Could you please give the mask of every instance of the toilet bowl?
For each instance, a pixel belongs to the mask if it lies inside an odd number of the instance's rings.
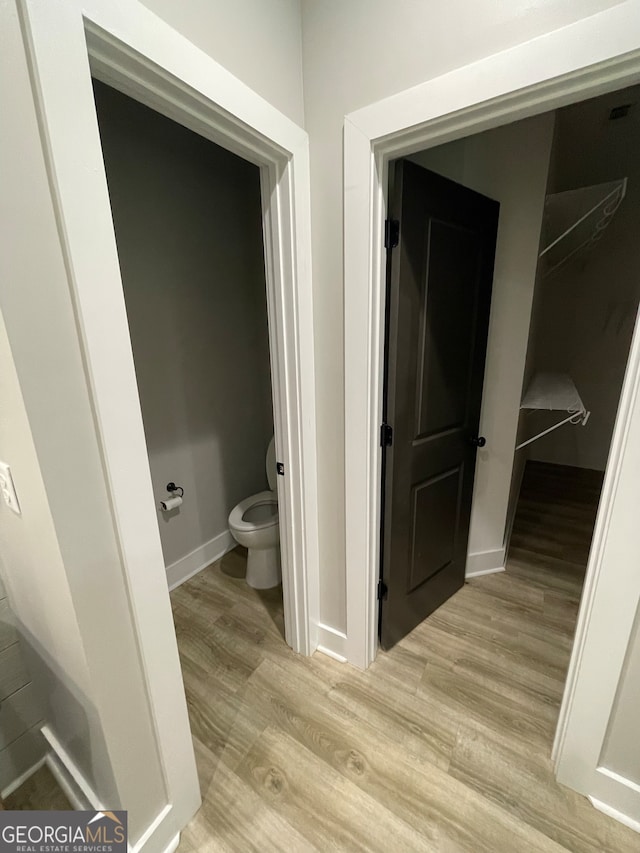
[[[230,531],[237,542],[248,549],[246,583],[254,589],[267,589],[278,585],[281,581],[279,518],[276,487],[276,475],[275,445],[273,437],[267,450],[266,469],[269,489],[249,497],[238,503],[230,513],[228,521]]]

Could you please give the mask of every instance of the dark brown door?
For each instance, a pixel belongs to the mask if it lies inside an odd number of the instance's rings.
[[[381,602],[380,636],[383,648],[390,648],[463,585],[464,580],[486,350],[499,203],[403,159],[394,164],[390,211],[399,224],[399,243],[388,254],[387,345],[385,388],[385,420],[392,429],[391,445],[384,449],[382,576],[387,595]]]

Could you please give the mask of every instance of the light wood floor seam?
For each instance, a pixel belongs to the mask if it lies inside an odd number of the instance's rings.
[[[202,808],[182,835],[180,853],[224,851],[435,851],[439,853],[524,853],[536,851],[584,853],[626,853],[640,849],[639,835],[593,809],[586,799],[555,782],[549,756],[568,664],[599,489],[598,472],[578,472],[556,466],[528,466],[506,573],[474,579],[389,653],[381,653],[366,674],[319,654],[307,659],[296,655],[284,644],[281,590],[257,592],[223,572],[241,573],[244,557],[237,550],[171,593],[203,798]]]
[[[281,590],[257,592],[222,570],[241,576],[246,558],[236,550],[173,592],[172,603],[204,805],[182,835],[179,853],[349,851],[433,851],[437,853],[638,853],[640,836],[592,808],[586,799],[555,782],[549,757],[569,658],[602,475],[538,463],[527,467],[506,573],[474,579],[390,652],[380,654],[366,674],[316,653],[311,659],[296,655],[285,645]],[[70,808],[46,766],[12,795],[6,806],[16,809]]]

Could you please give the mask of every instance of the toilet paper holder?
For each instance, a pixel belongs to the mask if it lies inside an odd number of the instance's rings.
[[[178,508],[182,503],[184,493],[184,489],[172,482],[169,482],[166,487],[167,491],[170,493],[171,497],[160,502],[160,509],[164,512],[170,512]]]

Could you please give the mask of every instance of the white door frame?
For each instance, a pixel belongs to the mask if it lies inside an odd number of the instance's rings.
[[[629,0],[592,17],[459,69],[346,115],[344,135],[345,355],[345,458],[346,516],[347,660],[365,669],[377,654],[379,550],[381,487],[381,455],[379,429],[382,418],[382,389],[385,295],[385,252],[383,243],[388,165],[390,160],[640,82],[640,2]],[[640,344],[636,341],[630,356],[594,539],[605,538],[632,407],[640,383]],[[559,745],[570,714],[581,649],[589,626],[587,617],[602,565],[600,548],[593,549],[587,573],[580,617],[558,731]],[[634,617],[628,607],[623,618],[616,620],[615,631],[620,641],[617,656],[609,659],[610,670],[619,676]]]
[[[632,0],[583,21],[467,66],[346,115],[344,133],[345,358],[345,444],[347,607],[347,660],[364,669],[376,658],[377,642],[381,472],[380,425],[382,418],[382,379],[384,331],[385,259],[383,242],[388,161],[635,83],[640,79],[640,3]]]
[[[276,446],[277,458],[285,465],[285,477],[278,477],[286,639],[295,651],[308,655],[316,649],[319,604],[314,366],[308,134],[138,2],[118,3],[108,0],[18,0],[51,189],[84,354],[133,619],[143,664],[174,826],[181,827],[192,814],[198,785],[193,773],[193,754],[174,631],[167,606],[168,594],[107,187],[91,81],[91,74],[260,167]]]

